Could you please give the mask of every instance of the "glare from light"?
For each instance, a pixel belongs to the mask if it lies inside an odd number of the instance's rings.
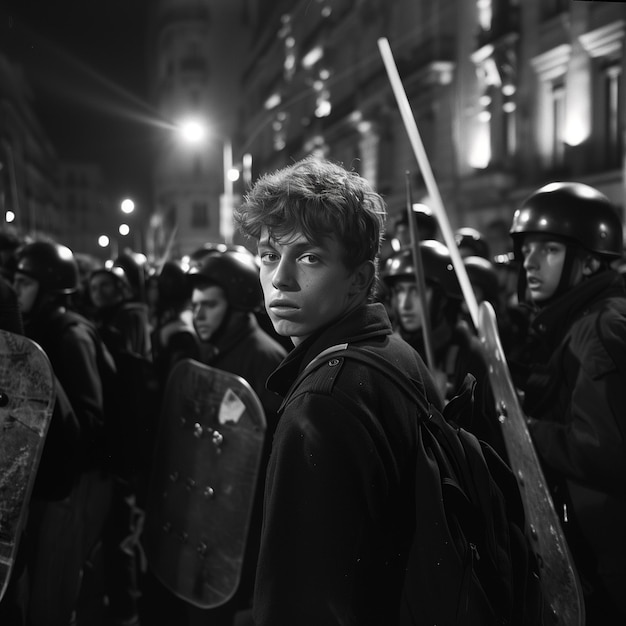
[[[134,211],[135,207],[134,201],[126,197],[121,203],[121,211],[126,214],[130,214]]]
[[[185,141],[192,144],[197,144],[203,142],[207,134],[207,129],[204,123],[199,120],[193,119],[189,119],[182,122],[179,126],[179,130],[182,138]]]
[[[240,171],[236,168],[232,168],[228,170],[227,174],[228,180],[234,182],[238,180],[240,176]]]
[[[278,106],[281,102],[281,97],[279,93],[274,93],[265,100],[264,107],[266,110],[270,110]]]
[[[505,102],[503,105],[503,111],[507,113],[511,113],[515,111],[516,109],[516,104],[513,102]]]
[[[120,235],[125,236],[129,234],[130,230],[130,229],[129,225],[122,223],[119,227],[118,232],[119,230]]]
[[[302,59],[302,66],[307,69],[309,69],[314,66],[316,62],[320,60],[323,56],[323,48],[320,46],[314,46]]]
[[[110,238],[106,235],[100,235],[98,239],[98,245],[103,248],[107,247],[110,243]]]
[[[515,85],[509,84],[504,84],[502,87],[502,92],[504,96],[509,97],[515,94],[516,90],[516,89]]]
[[[12,211],[8,210],[5,214],[5,221],[8,223],[10,223],[14,221],[16,217],[15,213]]]

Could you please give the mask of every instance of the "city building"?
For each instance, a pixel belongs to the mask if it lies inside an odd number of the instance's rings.
[[[236,139],[238,105],[244,98],[239,89],[240,68],[247,48],[248,6],[243,0],[160,0],[154,4],[149,47],[154,63],[154,72],[151,80],[153,101],[163,121],[156,143],[154,169],[154,211],[147,236],[148,256],[157,259],[191,253],[207,242],[231,242],[233,238],[232,207],[237,200],[230,178],[235,171],[231,148]]]
[[[351,166],[370,179],[387,200],[391,216],[406,210],[406,183],[408,171],[415,201],[429,203],[428,191],[413,152],[377,46],[380,37],[388,40],[452,227],[472,226],[484,232],[494,253],[506,252],[510,245],[507,233],[514,210],[526,194],[549,180],[575,179],[600,188],[621,208],[624,203],[624,61],[625,3],[558,0],[304,0],[293,2],[264,3],[267,11],[257,22],[247,67],[244,73],[241,126],[244,144],[233,149],[251,153],[254,177],[315,151]]]
[[[0,51],[0,228],[9,228],[21,236],[58,236],[62,231],[60,226],[61,214],[59,200],[58,173],[56,165],[56,152],[34,112],[32,91],[22,69]]]

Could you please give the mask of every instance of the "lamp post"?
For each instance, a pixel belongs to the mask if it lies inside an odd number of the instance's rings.
[[[223,192],[220,198],[220,233],[226,243],[233,243],[234,227],[232,218],[234,207],[234,183],[239,177],[239,170],[234,167],[233,160],[232,141],[228,138],[222,138]],[[190,144],[202,144],[206,142],[209,132],[207,125],[202,120],[189,118],[183,121],[176,126],[183,140]]]

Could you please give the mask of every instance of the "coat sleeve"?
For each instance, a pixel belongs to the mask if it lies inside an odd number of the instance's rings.
[[[602,491],[618,491],[623,493],[626,488],[626,450],[623,436],[624,430],[624,417],[623,408],[626,404],[626,382],[615,363],[597,337],[592,341],[588,336],[584,351],[574,349],[580,343],[574,342],[566,348],[563,358],[563,377],[569,398],[567,402],[556,403],[552,413],[530,421],[530,430],[542,461],[549,467],[568,479],[584,486]]]

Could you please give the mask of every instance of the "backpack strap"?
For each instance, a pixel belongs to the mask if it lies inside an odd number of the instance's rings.
[[[339,344],[325,350],[311,362],[307,366],[306,370],[317,365],[318,359],[323,360],[329,356],[348,358],[362,363],[371,367],[384,375],[391,381],[403,390],[409,397],[415,401],[421,415],[431,415],[431,404],[428,398],[419,394],[417,388],[412,384],[412,380],[405,372],[381,355],[374,351],[347,344]]]

